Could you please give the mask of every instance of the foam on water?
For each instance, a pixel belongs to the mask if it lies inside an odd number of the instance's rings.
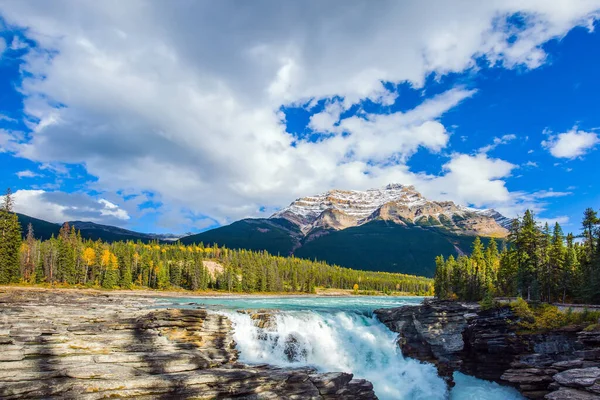
[[[355,377],[367,379],[373,383],[376,394],[382,400],[398,399],[403,400],[447,399],[516,400],[522,398],[516,390],[460,374],[455,374],[456,387],[448,394],[445,384],[433,365],[402,357],[396,342],[397,334],[392,332],[372,315],[374,308],[398,306],[402,304],[418,304],[423,298],[363,298],[355,296],[351,298],[296,297],[292,298],[275,297],[251,298],[173,299],[179,306],[201,303],[229,317],[234,324],[234,336],[240,355],[240,361],[248,363],[267,363],[272,365],[293,367],[312,366],[323,372],[343,371],[353,373]],[[274,309],[274,323],[260,330],[249,315],[235,310],[265,308]]]

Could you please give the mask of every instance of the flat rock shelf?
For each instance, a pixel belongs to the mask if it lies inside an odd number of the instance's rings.
[[[110,398],[165,399],[376,399],[371,383],[342,372],[321,373],[309,368],[278,368],[267,365],[246,365],[239,362],[229,320],[224,316],[202,309],[160,309],[153,298],[91,291],[59,290],[29,290],[3,287],[0,291],[0,399],[99,399]]]

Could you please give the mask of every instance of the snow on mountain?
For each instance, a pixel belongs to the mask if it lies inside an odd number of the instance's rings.
[[[353,226],[361,225],[375,219],[389,220],[399,224],[411,224],[423,226],[437,226],[446,228],[457,233],[477,234],[491,236],[506,236],[506,229],[511,221],[493,209],[482,210],[459,206],[449,201],[438,202],[426,199],[412,186],[397,184],[390,184],[383,188],[363,191],[351,190],[332,190],[322,194],[300,198],[293,202],[287,207],[273,214],[270,218],[283,218],[299,226],[302,232],[306,234],[317,228],[343,229]]]

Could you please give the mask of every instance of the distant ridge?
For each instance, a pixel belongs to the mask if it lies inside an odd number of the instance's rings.
[[[175,241],[179,238],[170,234],[154,234],[142,233],[108,225],[97,224],[93,222],[75,221],[66,221],[72,226],[81,232],[81,235],[84,239],[101,240],[108,242],[127,240],[148,242],[156,240],[163,241]],[[18,218],[21,225],[23,235],[25,236],[29,224],[31,223],[33,228],[35,237],[46,240],[53,236],[57,236],[61,228],[62,224],[53,223],[25,215],[17,213]]]

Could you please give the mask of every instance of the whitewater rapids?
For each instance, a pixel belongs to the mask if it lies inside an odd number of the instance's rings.
[[[248,363],[265,363],[285,367],[313,366],[320,371],[335,371],[352,372],[356,378],[365,378],[373,383],[375,392],[381,400],[402,399],[406,400],[465,399],[496,400],[515,400],[523,398],[516,390],[456,373],[456,387],[449,393],[433,365],[422,363],[402,356],[396,343],[396,335],[373,317],[362,313],[342,311],[338,312],[286,311],[274,312],[274,321],[262,329],[256,326],[250,315],[227,310],[221,312],[232,320],[234,327],[234,336],[240,355],[240,361]]]
[[[449,392],[433,365],[403,357],[396,342],[397,334],[391,331],[373,316],[374,309],[422,304],[423,297],[359,296],[335,297],[301,296],[232,296],[228,297],[182,298],[162,298],[166,306],[184,308],[202,306],[227,316],[233,322],[234,336],[241,361],[250,364],[269,364],[284,367],[313,367],[322,372],[351,372],[358,378],[367,379],[373,383],[375,393],[382,400],[523,400],[522,396],[514,389],[458,373],[454,375],[456,386]],[[249,310],[267,310],[273,317],[261,328],[257,327],[257,321],[252,319]]]

